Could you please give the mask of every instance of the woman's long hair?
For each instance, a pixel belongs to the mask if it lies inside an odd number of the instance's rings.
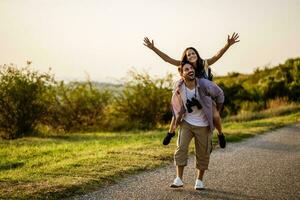
[[[203,60],[200,56],[197,50],[193,47],[189,47],[185,49],[182,55],[181,62],[181,64],[182,66],[187,63],[191,64],[193,67],[193,64],[188,61],[187,58],[186,52],[191,49],[192,50],[196,53],[197,57],[197,59],[195,69],[196,76],[199,77],[203,71],[204,69]]]
[[[193,47],[189,47],[184,50],[181,61],[181,69],[183,65],[187,63],[192,65],[195,69],[195,76],[199,78],[205,78],[211,81],[213,80],[213,76],[209,67],[208,69],[208,73],[207,75],[204,69],[204,61],[200,56],[197,50]],[[197,57],[196,66],[195,66],[187,60],[187,57],[186,52],[191,49],[196,53]],[[180,72],[181,72],[179,67],[178,70]]]

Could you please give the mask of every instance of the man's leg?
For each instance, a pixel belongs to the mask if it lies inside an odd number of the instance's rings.
[[[208,169],[208,164],[209,164],[211,148],[212,148],[211,143],[212,135],[210,131],[209,127],[195,127],[193,130],[195,136],[195,140],[196,160],[196,167],[198,170],[198,174],[197,179],[195,185],[195,189],[200,190],[204,189],[203,178],[206,169]]]
[[[176,188],[177,187],[182,187],[183,185],[183,181],[182,183],[184,167],[185,166],[187,165],[188,155],[188,150],[189,144],[193,136],[190,125],[187,122],[183,121],[180,125],[177,142],[177,147],[174,156],[174,162],[176,166],[176,174],[177,176],[171,186],[172,187]]]
[[[204,189],[203,178],[205,171],[204,169],[198,169],[198,174],[197,179],[195,183],[195,187],[193,187],[197,190],[202,190]]]
[[[175,131],[176,130],[175,123],[175,117],[173,116],[171,121],[169,129],[169,133],[171,133]]]
[[[197,179],[201,180],[202,182],[203,179],[203,175],[204,177],[205,170],[200,169],[202,170],[198,169],[198,174]]]
[[[176,169],[176,173],[178,178],[179,177],[182,181],[183,177],[184,166],[178,166],[177,164]]]

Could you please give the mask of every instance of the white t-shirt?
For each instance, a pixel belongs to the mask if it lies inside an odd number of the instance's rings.
[[[181,88],[181,95],[186,111],[186,112],[183,118],[185,121],[193,125],[198,126],[204,127],[209,125],[209,124],[204,113],[202,109],[198,109],[197,106],[195,106],[191,107],[193,111],[190,113],[189,114],[186,105],[186,94],[187,96],[187,97],[190,101],[195,95],[195,89],[196,91],[197,98],[199,95],[198,91],[195,87],[193,90],[191,90],[184,85],[186,84],[183,84]]]

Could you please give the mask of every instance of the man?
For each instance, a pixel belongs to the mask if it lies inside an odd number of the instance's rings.
[[[176,167],[176,172],[177,176],[170,187],[176,188],[183,187],[182,177],[184,168],[187,164],[188,156],[188,150],[189,144],[192,138],[195,137],[196,163],[196,167],[198,171],[197,179],[195,185],[195,189],[199,190],[204,189],[203,178],[205,171],[208,167],[212,145],[212,133],[214,128],[213,121],[213,115],[212,106],[213,102],[212,98],[216,100],[217,108],[221,108],[224,101],[224,95],[222,90],[214,83],[208,80],[195,78],[195,71],[191,64],[185,64],[179,67],[179,71],[184,81],[178,90],[173,92],[172,101],[171,101],[174,118],[169,132],[171,133],[175,131],[178,124],[180,126],[177,143],[177,148],[174,155],[174,160]]]

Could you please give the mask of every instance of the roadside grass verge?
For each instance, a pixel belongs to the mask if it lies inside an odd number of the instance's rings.
[[[173,161],[173,154],[176,147],[176,139],[173,139],[170,145],[164,147],[161,143],[166,131],[158,130],[144,132],[138,131],[112,133],[114,132],[88,133],[83,133],[64,135],[54,135],[46,137],[28,137],[10,141],[4,140],[0,140],[0,199],[55,199],[67,197],[78,194],[83,194],[97,189],[98,188],[115,182],[126,176],[142,171],[152,169],[169,164]],[[227,122],[223,124],[224,130],[228,141],[235,142],[281,127],[295,123],[300,121],[300,110],[281,114],[277,116],[263,118],[249,121],[243,120],[240,122]],[[218,142],[214,133],[213,143]],[[190,145],[193,153],[193,145]]]
[[[228,117],[223,120],[223,122],[241,122],[253,120],[268,118],[278,116],[286,115],[298,112],[300,111],[300,104],[292,103],[288,103],[290,104],[285,104],[276,106],[276,104],[274,107],[258,112],[244,112],[234,116]]]
[[[298,111],[298,112],[287,115],[268,118],[249,121],[243,122],[238,122],[224,123],[223,128],[224,126],[224,132],[226,133],[226,137],[227,141],[232,142],[237,142],[245,138],[247,138],[269,131],[298,122],[300,121],[300,111]],[[217,141],[216,138],[215,141]]]

